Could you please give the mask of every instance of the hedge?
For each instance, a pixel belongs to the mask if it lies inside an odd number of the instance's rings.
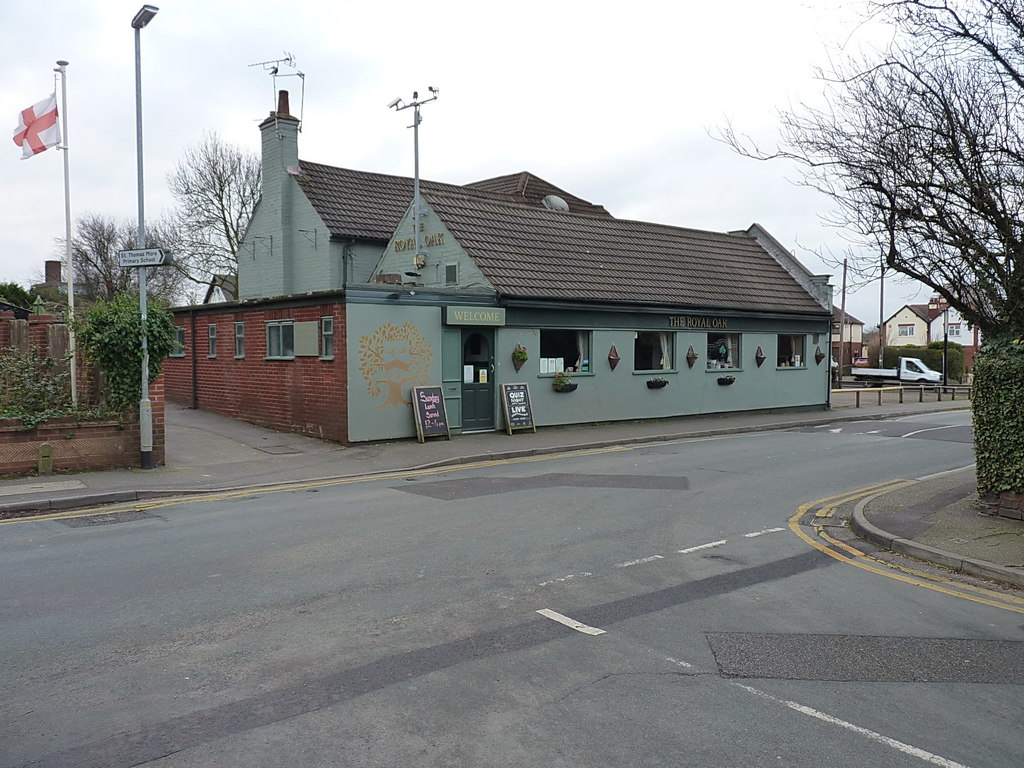
[[[1024,492],[1024,339],[989,346],[975,358],[973,399],[974,435],[977,483],[980,496],[993,495],[1003,492]]]

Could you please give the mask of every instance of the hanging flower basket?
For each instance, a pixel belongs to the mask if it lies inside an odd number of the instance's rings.
[[[725,376],[721,376],[717,378],[717,383],[724,386],[733,384],[735,381],[735,377],[731,375],[727,375]]]
[[[648,389],[658,389],[663,388],[669,384],[668,380],[660,377],[653,377],[645,382]]]
[[[576,382],[570,382],[559,386],[555,386],[554,390],[559,393],[566,393],[573,392],[577,389],[578,385]]]
[[[519,372],[524,363],[528,360],[527,348],[517,344],[511,354],[512,359],[515,370]]]

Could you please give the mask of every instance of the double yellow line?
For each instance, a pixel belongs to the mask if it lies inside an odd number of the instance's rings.
[[[797,536],[816,549],[844,563],[903,583],[989,606],[1024,614],[1024,599],[985,588],[943,578],[904,566],[893,565],[879,560],[849,544],[836,539],[819,527],[816,531],[818,539],[807,532],[801,522],[803,518],[814,511],[830,511],[844,504],[916,484],[915,480],[898,479],[853,491],[823,498],[800,506],[789,520],[789,527]]]
[[[0,520],[0,525],[65,520],[78,518],[107,516],[129,511],[148,511],[183,504],[194,504],[246,498],[263,495],[307,490],[359,483],[434,476],[459,471],[534,462],[626,451],[635,449],[637,445],[615,445],[567,452],[479,461],[413,470],[399,470],[340,478],[314,480],[223,491],[206,492],[141,501],[124,502],[89,508],[11,518]]]

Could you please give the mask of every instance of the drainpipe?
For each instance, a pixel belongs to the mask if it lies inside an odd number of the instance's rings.
[[[342,267],[343,271],[342,278],[342,283],[341,287],[343,291],[347,288],[347,281],[350,262],[351,253],[356,242],[355,238],[350,238],[348,242],[343,246],[342,257]]]

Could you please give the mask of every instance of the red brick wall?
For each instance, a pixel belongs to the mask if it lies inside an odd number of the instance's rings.
[[[0,420],[0,474],[21,474],[36,470],[39,445],[47,441],[53,446],[54,470],[63,471],[142,466],[137,406],[120,422],[77,423],[74,419],[56,419],[42,424],[31,430],[25,430],[20,420]],[[28,321],[15,321],[12,313],[0,313],[0,350],[20,338],[19,322],[24,329],[26,343],[42,355],[64,356],[67,352],[68,338],[66,326],[49,315],[30,315]],[[165,407],[164,378],[162,374],[150,387],[150,395],[153,426],[153,466],[162,466],[165,462]],[[94,402],[99,393],[99,374],[79,349],[77,361],[79,404]]]
[[[1024,519],[1024,492],[1019,493],[1013,492],[1002,492],[997,495],[989,495],[982,500],[991,514],[1018,520]]]
[[[153,446],[152,451],[152,463],[154,467],[163,466],[166,458],[165,445],[165,385],[164,376],[162,372],[158,379],[149,385],[149,392],[151,405]],[[137,422],[131,426],[138,437],[138,426]],[[141,442],[137,437],[136,444],[137,448],[141,446]],[[137,460],[141,465],[141,454]],[[133,462],[132,466],[137,466]]]
[[[136,409],[122,423],[117,420],[79,423],[73,418],[52,419],[26,431],[19,419],[0,420],[0,474],[28,474],[37,469],[39,447],[44,443],[49,443],[52,449],[54,471],[74,471],[134,467],[141,466],[140,435]],[[162,376],[150,386],[153,427],[153,466],[162,466],[165,462],[165,429],[164,386]]]
[[[202,308],[176,311],[175,322],[184,328],[186,340],[185,357],[170,357],[165,364],[167,398],[174,402],[216,412],[280,431],[296,432],[343,443],[347,442],[347,373],[345,347],[345,306],[337,302],[296,306]],[[279,360],[266,360],[266,321],[290,319],[296,322],[315,321],[319,325],[321,317],[334,317],[334,360],[321,360],[318,356]],[[243,322],[245,329],[244,358],[235,359],[235,322]],[[210,358],[208,352],[208,327],[211,323],[217,326],[217,357]],[[193,358],[196,365],[196,386],[193,392]],[[192,327],[194,317],[195,337]]]

